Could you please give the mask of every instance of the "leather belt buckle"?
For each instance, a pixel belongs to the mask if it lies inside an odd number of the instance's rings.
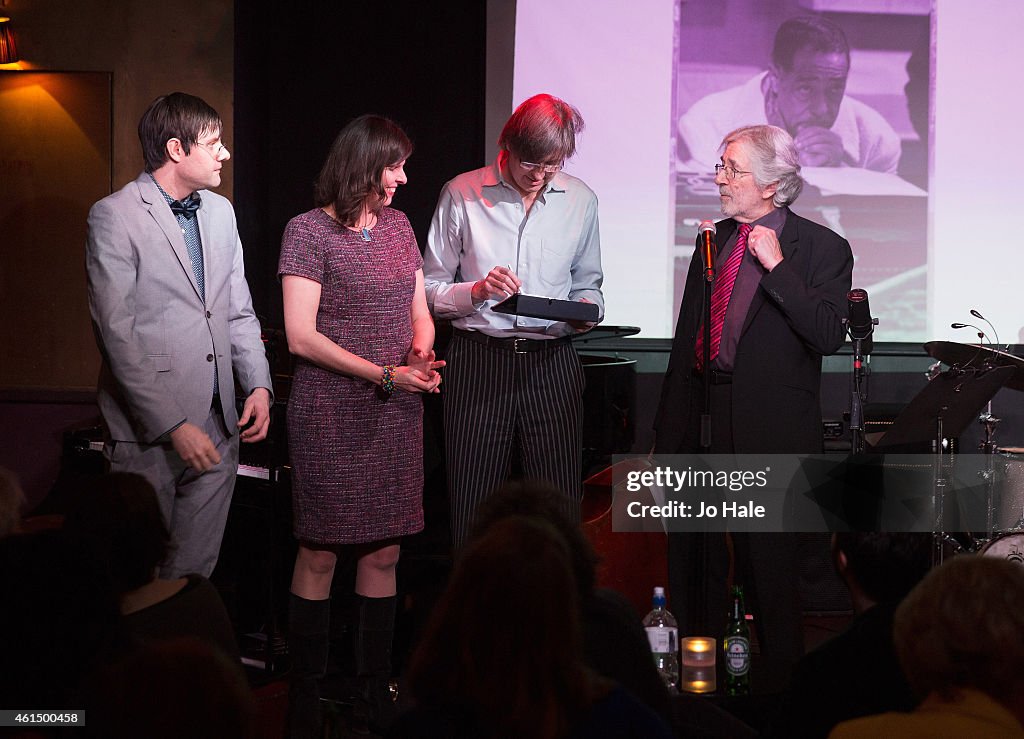
[[[516,337],[513,340],[513,345],[514,353],[519,354],[525,354],[528,352],[525,348],[527,345],[525,342],[529,340]],[[524,348],[520,348],[520,342],[524,342],[523,345]]]

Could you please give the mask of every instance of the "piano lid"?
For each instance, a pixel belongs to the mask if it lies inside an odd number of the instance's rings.
[[[638,327],[632,326],[599,325],[589,331],[583,333],[572,335],[571,340],[575,343],[586,343],[618,338],[622,338],[638,334],[642,330]]]

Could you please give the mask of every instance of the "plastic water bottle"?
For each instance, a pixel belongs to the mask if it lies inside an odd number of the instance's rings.
[[[665,607],[665,593],[663,587],[654,587],[653,608],[642,621],[644,625],[656,667],[662,679],[671,691],[677,689],[679,679],[678,634],[676,618]]]

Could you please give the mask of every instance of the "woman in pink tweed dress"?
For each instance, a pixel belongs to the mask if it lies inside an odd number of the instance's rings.
[[[292,662],[291,736],[317,736],[320,724],[318,679],[326,672],[331,584],[339,551],[344,547],[357,558],[356,589],[358,622],[354,630],[357,677],[370,719],[379,724],[385,706],[396,603],[396,570],[400,537],[422,530],[422,405],[418,393],[437,391],[440,380],[433,351],[434,329],[424,296],[421,255],[406,215],[389,207],[397,187],[407,182],[403,166],[413,147],[398,125],[378,116],[363,116],[346,125],[336,139],[316,185],[317,208],[293,218],[285,229],[279,262],[288,346],[297,359],[287,414],[289,448],[293,471],[294,530],[299,546],[292,582],[289,615]]]

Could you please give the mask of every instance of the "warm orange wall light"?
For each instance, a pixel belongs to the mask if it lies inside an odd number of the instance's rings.
[[[6,17],[0,17],[0,64],[7,64],[17,62],[19,59],[15,38],[11,29],[10,18]]]

